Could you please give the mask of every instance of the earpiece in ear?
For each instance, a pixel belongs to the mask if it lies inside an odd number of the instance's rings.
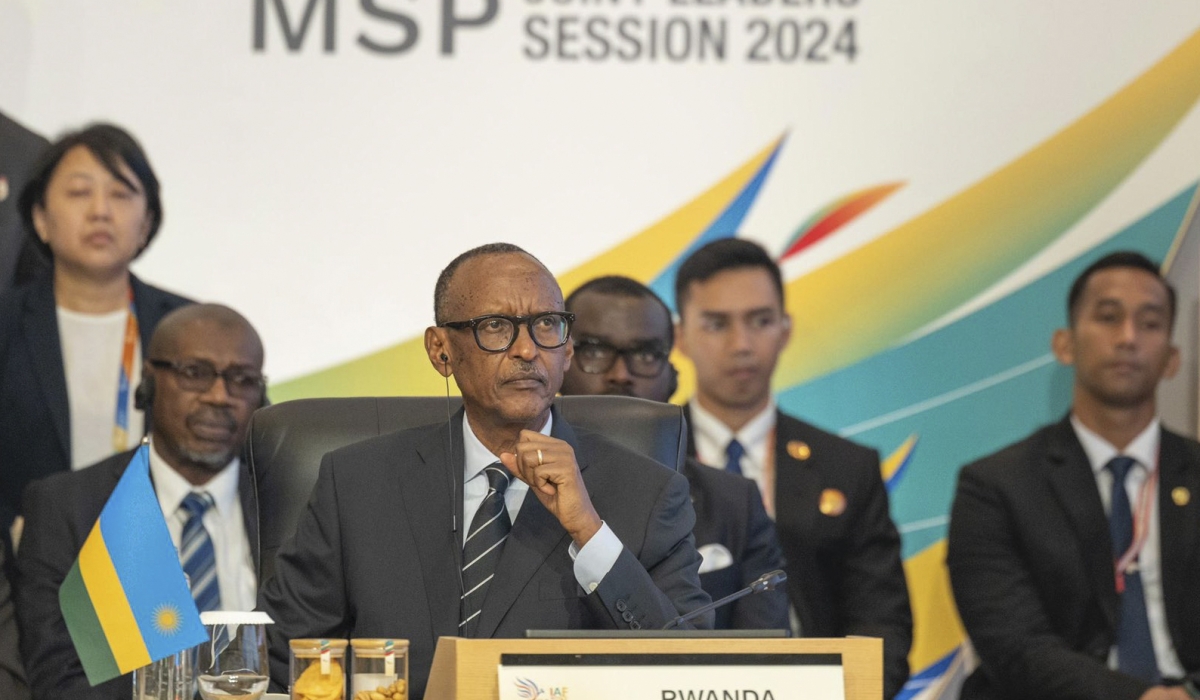
[[[440,358],[443,363],[448,363],[448,357],[445,353],[441,353],[443,354],[440,354]]]
[[[135,391],[134,398],[134,405],[135,409],[145,411],[151,407],[155,391],[154,378],[152,375],[147,375],[143,379]]]

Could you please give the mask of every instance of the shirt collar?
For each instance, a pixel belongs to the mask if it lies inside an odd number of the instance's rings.
[[[1095,473],[1103,471],[1111,459],[1121,454],[1132,458],[1149,471],[1153,471],[1157,466],[1161,436],[1160,421],[1156,416],[1145,429],[1131,441],[1123,453],[1098,434],[1086,427],[1073,413],[1070,419],[1073,428]]]
[[[168,464],[158,452],[152,439],[149,454],[150,472],[161,510],[168,516],[176,512],[187,495],[193,492],[199,493],[206,492],[212,496],[218,514],[223,515],[232,513],[233,506],[239,497],[238,486],[239,481],[240,459],[236,457],[203,486],[194,486]]]
[[[463,416],[464,482],[469,481],[480,473],[488,466],[498,461],[498,456],[494,454],[486,447],[482,443],[474,433],[464,411]],[[545,424],[539,432],[544,435],[550,436],[553,422],[553,411],[551,411]]]
[[[777,408],[773,398],[769,399],[767,406],[743,426],[736,434],[715,416],[700,405],[699,401],[693,398],[689,403],[690,412],[693,424],[693,430],[704,435],[710,440],[723,448],[735,437],[746,448],[763,443],[775,426],[776,412]]]

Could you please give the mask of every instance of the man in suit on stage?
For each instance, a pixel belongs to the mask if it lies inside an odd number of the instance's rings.
[[[674,342],[672,313],[651,289],[631,278],[610,275],[586,282],[566,299],[566,309],[576,315],[572,333],[575,354],[563,380],[562,395],[625,395],[666,403],[676,389],[676,371],[668,359]],[[782,553],[755,483],[743,476],[707,468],[690,457],[682,469],[688,480],[697,522],[693,532],[702,559],[700,584],[714,600],[733,594],[769,571],[783,568]],[[716,629],[789,629],[787,595],[783,587],[742,598],[716,610]]]
[[[597,435],[576,431],[550,408],[573,354],[570,338],[571,315],[564,312],[561,292],[551,273],[527,252],[508,244],[489,244],[459,255],[440,275],[434,292],[436,326],[426,329],[425,344],[432,366],[445,377],[453,376],[463,396],[463,410],[443,424],[407,430],[367,440],[329,453],[324,457],[310,505],[292,541],[279,550],[274,576],[264,584],[259,602],[277,623],[271,627],[272,675],[277,683],[287,682],[288,639],[300,637],[396,637],[410,639],[410,682],[414,698],[423,696],[438,636],[519,637],[528,629],[654,629],[710,601],[698,581],[699,558],[691,535],[694,520],[686,479],[669,469]],[[707,628],[713,622],[710,614],[696,621]]]
[[[1060,363],[1074,367],[1072,406],[1068,417],[962,470],[951,515],[948,558],[953,590],[962,619],[981,662],[962,688],[963,699],[1187,700],[1200,694],[1200,444],[1162,428],[1156,412],[1156,390],[1161,380],[1176,373],[1180,356],[1171,339],[1176,297],[1155,264],[1136,252],[1116,252],[1093,263],[1075,280],[1068,297],[1068,326],[1054,333],[1051,346]]]
[[[251,414],[264,397],[263,350],[257,333],[240,314],[224,306],[204,304],[184,307],[163,318],[150,343],[138,397],[153,418],[150,440],[150,475],[172,538],[178,548],[199,609],[251,610],[255,606],[257,585],[258,515],[253,481],[239,458]],[[35,700],[130,698],[131,682],[127,675],[90,688],[61,613],[57,593],[113,489],[135,453],[127,450],[79,471],[59,473],[28,485],[22,506],[26,523],[18,554],[17,605],[21,649]]]
[[[773,515],[787,565],[787,589],[799,634],[811,637],[870,636],[884,639],[884,697],[890,698],[900,691],[908,676],[907,657],[912,641],[912,618],[900,553],[900,538],[890,516],[877,453],[778,411],[770,391],[771,375],[793,329],[785,308],[781,271],[762,247],[745,239],[729,238],[706,244],[680,265],[675,286],[679,322],[676,332],[680,350],[695,363],[697,390],[688,405],[690,452],[711,467],[743,474],[757,482],[769,514]]]

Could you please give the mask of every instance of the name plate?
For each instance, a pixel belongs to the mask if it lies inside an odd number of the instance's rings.
[[[844,700],[844,675],[841,654],[502,654],[499,669],[499,700],[609,700],[616,697],[632,700]]]

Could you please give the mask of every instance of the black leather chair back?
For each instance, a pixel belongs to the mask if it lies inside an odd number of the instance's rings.
[[[260,537],[261,559],[260,583],[273,574],[275,554],[282,543],[291,537],[310,498],[322,458],[327,452],[368,438],[413,427],[443,422],[462,406],[459,397],[366,397],[305,399],[285,402],[260,409],[251,417],[247,453],[251,473],[255,475],[260,511]],[[573,396],[556,398],[559,415],[576,428],[594,432],[678,470],[685,459],[687,434],[683,411],[679,406],[626,397],[602,396]]]

